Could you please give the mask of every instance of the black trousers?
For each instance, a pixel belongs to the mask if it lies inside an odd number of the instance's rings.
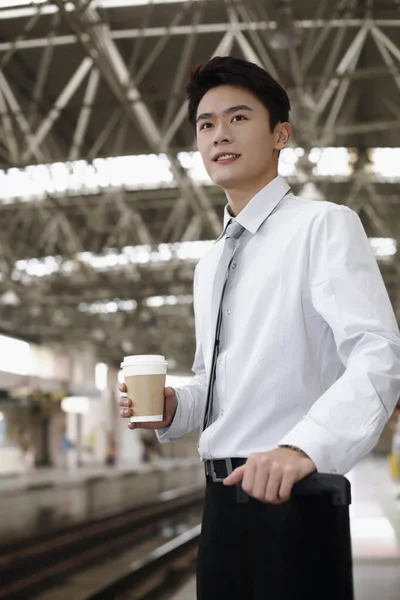
[[[207,481],[201,533],[197,561],[197,600],[339,600],[335,591],[334,555],[337,550],[332,543],[335,538],[335,525],[334,508],[321,497],[293,499],[280,505],[266,504],[252,498],[246,504],[236,503],[236,487]]]

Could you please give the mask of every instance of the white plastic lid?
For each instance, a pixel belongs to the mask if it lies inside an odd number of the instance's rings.
[[[159,355],[134,355],[130,356],[124,357],[124,361],[121,363],[121,367],[126,366],[145,364],[149,363],[154,364],[161,363],[166,364],[165,356]]]

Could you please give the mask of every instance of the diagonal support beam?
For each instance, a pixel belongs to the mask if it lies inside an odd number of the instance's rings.
[[[179,95],[182,91],[193,53],[196,42],[197,44],[198,35],[196,32],[194,34],[186,37],[180,61],[176,70],[172,86],[172,92],[165,111],[161,128],[164,137],[170,122],[177,107]],[[194,13],[192,20],[192,24],[194,28],[200,22],[203,10],[198,8]]]
[[[385,63],[388,67],[393,77],[395,83],[400,91],[400,71],[395,62],[387,47],[383,42],[379,35],[379,31],[377,27],[373,26],[372,25],[371,32],[377,47]]]
[[[186,213],[187,204],[184,198],[179,198],[175,203],[175,204],[163,226],[160,236],[161,240],[169,240],[171,233],[176,231],[178,226],[183,219],[186,218]]]
[[[235,35],[237,41],[245,57],[252,62],[264,68],[277,80],[281,80],[280,75],[271,57],[262,43],[259,36],[258,32],[254,31],[249,32],[256,51],[252,47],[241,30],[242,23],[240,23],[235,9],[231,7],[228,11],[229,16]],[[303,74],[300,65],[297,53],[294,49],[290,48],[289,50],[293,74],[298,91],[303,105],[314,110],[314,100],[304,91],[303,84]],[[251,18],[245,6],[238,6],[237,11],[243,18],[250,22]]]
[[[4,133],[3,140],[8,149],[10,156],[10,162],[16,165],[18,162],[19,152],[16,138],[14,133],[12,120],[11,120],[5,100],[2,92],[0,88],[0,116]]]
[[[52,108],[39,126],[35,134],[30,141],[26,150],[22,156],[23,163],[29,159],[31,155],[35,153],[47,135],[64,108],[92,67],[93,61],[90,57],[85,57],[57,99]]]
[[[380,28],[375,25],[373,28],[375,38],[380,40],[393,55],[396,59],[400,61],[400,48],[394,44],[394,43]]]
[[[79,156],[82,144],[90,118],[100,79],[100,74],[98,69],[94,67],[89,77],[87,86],[84,97],[82,106],[77,123],[69,155],[69,160],[76,160]]]
[[[7,65],[18,48],[18,43],[25,39],[28,33],[33,30],[41,15],[41,8],[42,7],[38,6],[35,13],[32,17],[26,24],[24,28],[24,31],[19,34],[11,44],[8,50],[2,57],[0,61],[0,70],[4,71],[5,66]]]
[[[341,83],[340,76],[341,76],[352,68],[354,61],[357,61],[360,53],[364,45],[370,27],[370,23],[366,22],[355,37],[340,62],[336,70],[335,76],[331,79],[321,97],[317,103],[315,111],[310,119],[308,129],[313,131],[321,115],[327,106],[333,95]]]
[[[337,90],[336,96],[324,125],[319,145],[322,147],[329,145],[334,137],[334,129],[338,116],[343,104],[346,95],[351,82],[349,78],[341,81]],[[358,60],[362,50],[362,46],[360,46],[347,72],[350,73],[354,71],[357,65]]]
[[[0,70],[0,89],[6,99],[9,106],[15,117],[16,121],[25,137],[27,145],[28,144],[32,143],[33,137],[29,124],[24,115],[15,96],[12,91],[3,73]],[[43,153],[36,147],[33,152],[33,153],[39,162],[45,162]]]
[[[51,29],[48,38],[48,44],[44,49],[39,63],[38,74],[34,87],[32,97],[33,100],[32,105],[32,116],[30,120],[32,126],[36,125],[38,114],[38,106],[42,100],[44,87],[47,80],[50,69],[51,62],[54,54],[55,46],[54,41],[56,36],[55,33],[60,21],[59,15],[57,12],[52,19],[50,27]]]
[[[149,71],[168,43],[171,38],[173,29],[186,15],[187,10],[190,6],[190,3],[186,3],[183,7],[181,11],[177,12],[168,28],[167,34],[161,37],[143,63],[135,76],[135,85],[138,86],[142,83]]]

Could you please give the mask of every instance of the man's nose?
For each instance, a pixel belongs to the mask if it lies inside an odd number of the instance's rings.
[[[221,143],[228,143],[231,141],[231,137],[228,131],[228,130],[227,126],[223,124],[220,124],[215,127],[213,143],[215,146]]]

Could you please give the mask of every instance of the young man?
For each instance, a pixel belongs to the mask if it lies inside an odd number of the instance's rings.
[[[295,600],[306,589],[308,599],[330,599],[327,577],[326,553],[310,534],[319,526],[329,529],[331,514],[301,515],[290,491],[295,483],[314,471],[345,474],[373,448],[400,395],[400,337],[394,314],[371,247],[357,214],[345,206],[295,197],[284,179],[278,175],[278,153],[287,146],[291,135],[288,94],[269,74],[252,63],[229,57],[217,57],[193,70],[188,86],[189,118],[196,130],[198,147],[210,178],[227,193],[223,233],[195,268],[194,301],[197,346],[193,368],[195,376],[185,387],[165,390],[165,420],[160,424],[129,424],[129,428],[154,428],[161,443],[174,440],[200,427],[199,453],[206,466],[207,484],[197,571],[198,600]],[[135,408],[127,398],[121,398],[121,416],[130,417]]]

